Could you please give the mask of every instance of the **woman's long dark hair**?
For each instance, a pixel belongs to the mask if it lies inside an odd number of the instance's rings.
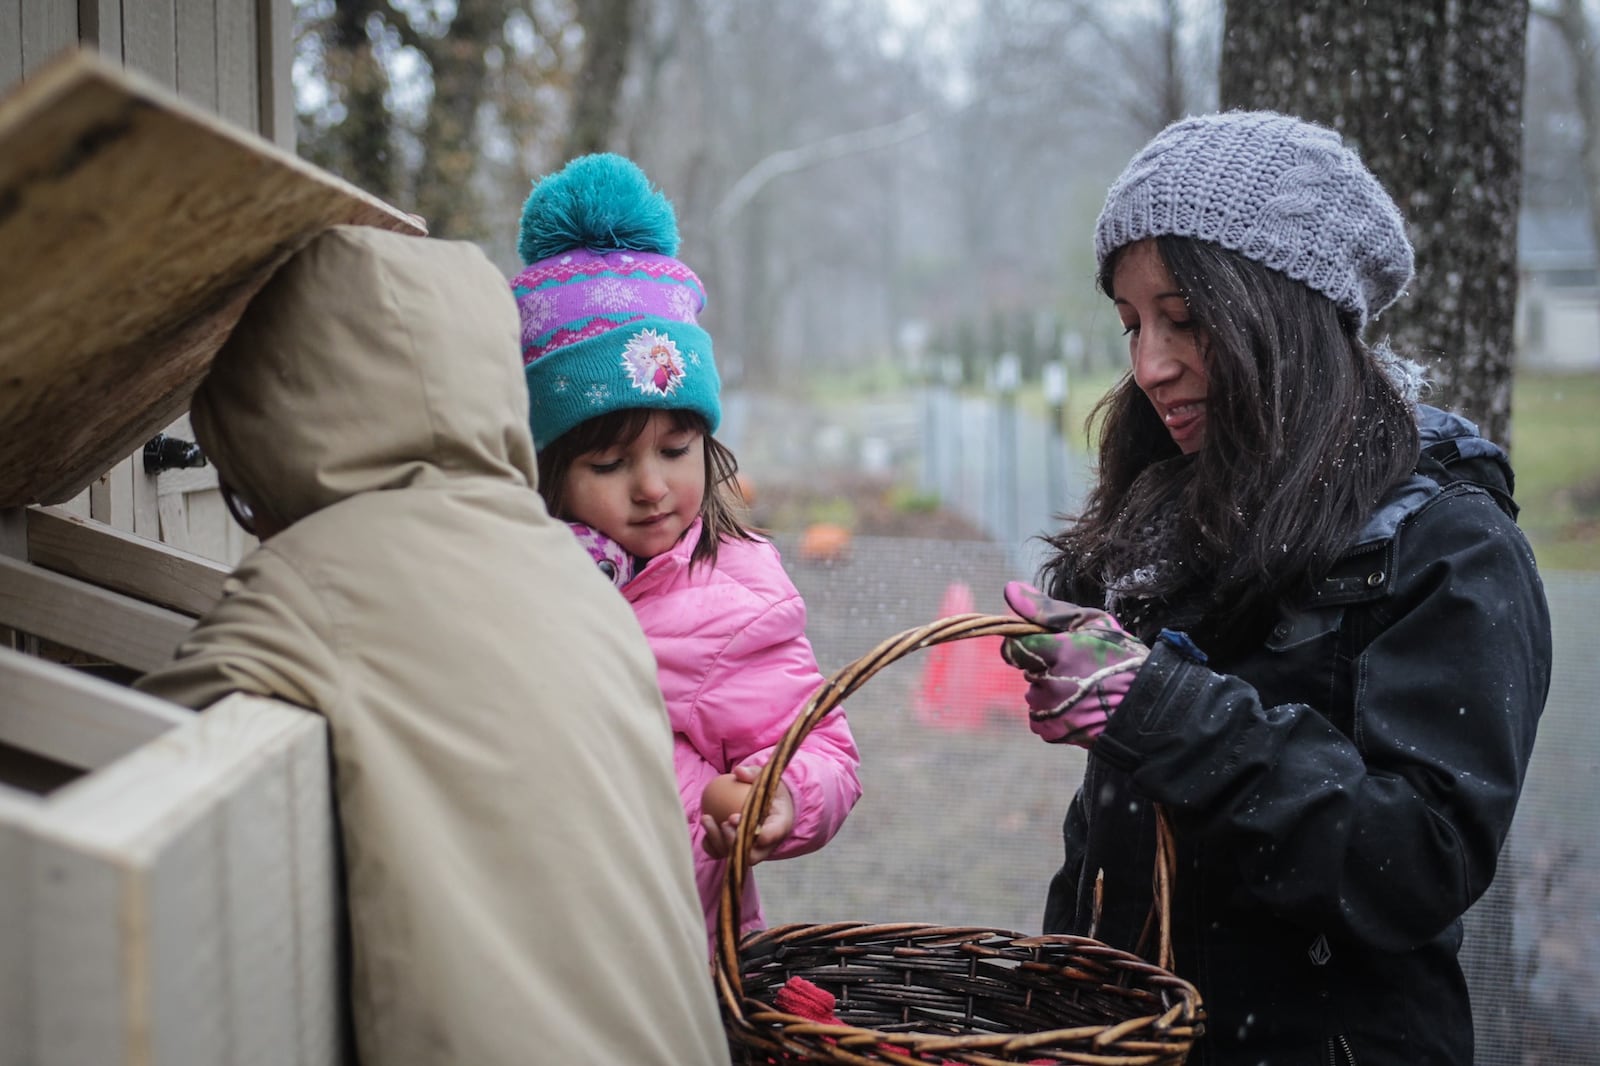
[[[1129,373],[1090,415],[1099,435],[1098,477],[1076,522],[1054,537],[1043,580],[1057,594],[1099,606],[1106,590],[1137,584],[1135,598],[1149,604],[1185,604],[1216,632],[1261,619],[1284,594],[1326,573],[1388,490],[1408,476],[1419,458],[1415,413],[1360,339],[1357,322],[1325,296],[1288,276],[1206,241],[1161,236],[1155,246],[1187,303],[1205,358],[1208,388],[1204,439],[1196,453],[1184,457]],[[1113,274],[1120,250],[1105,262],[1098,285],[1114,299]]]
[[[741,519],[745,504],[736,482],[738,463],[732,452],[713,437],[706,419],[695,411],[673,410],[665,412],[672,417],[674,432],[698,431],[702,434],[706,488],[700,511],[702,530],[691,555],[691,565],[715,565],[720,541],[725,537],[747,540],[757,540],[755,533]],[[566,503],[567,475],[576,459],[592,451],[631,444],[643,432],[655,411],[643,408],[630,408],[596,416],[567,431],[537,453],[539,489],[551,514],[566,521],[571,519]]]

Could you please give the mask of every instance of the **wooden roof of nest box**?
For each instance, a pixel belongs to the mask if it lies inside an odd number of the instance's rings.
[[[108,64],[90,52],[76,50],[49,64],[0,99],[0,366],[0,508],[66,501],[178,416],[250,298],[287,257],[321,231],[338,224],[362,224],[421,235],[423,222],[252,135],[231,126],[133,73]]]

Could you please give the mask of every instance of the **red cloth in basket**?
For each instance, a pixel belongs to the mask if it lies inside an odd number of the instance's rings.
[[[837,1000],[833,994],[801,977],[791,977],[774,995],[774,1005],[780,1010],[822,1024],[842,1024],[834,1013]],[[1050,1059],[1034,1059],[1031,1063],[1049,1066]],[[906,1053],[906,1049],[883,1045],[884,1047]]]

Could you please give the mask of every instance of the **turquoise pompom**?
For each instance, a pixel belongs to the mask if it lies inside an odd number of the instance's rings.
[[[521,217],[518,252],[526,265],[579,247],[598,251],[629,250],[675,256],[679,239],[674,210],[669,200],[652,186],[643,171],[632,161],[618,154],[602,153],[577,157],[559,171],[538,180],[524,205]]]

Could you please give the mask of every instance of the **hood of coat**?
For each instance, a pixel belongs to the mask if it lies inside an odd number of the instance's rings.
[[[1490,492],[1514,517],[1515,509],[1511,502],[1514,479],[1508,456],[1500,446],[1481,436],[1476,425],[1462,416],[1420,403],[1416,409],[1420,444],[1426,457],[1432,456],[1449,468],[1449,479],[1469,482]],[[1403,521],[1443,490],[1441,482],[1420,469],[1388,493],[1355,539],[1353,550],[1392,538]]]
[[[1488,459],[1499,474],[1510,484],[1512,477],[1508,456],[1498,444],[1482,436],[1477,425],[1463,416],[1424,404],[1418,404],[1417,417],[1421,447],[1425,450],[1451,441],[1459,459]]]
[[[223,478],[273,526],[281,528],[353,495],[464,477],[490,477],[535,486],[536,469],[520,360],[520,325],[515,303],[501,274],[476,246],[350,226],[329,229],[290,259],[252,301],[193,398],[192,419],[198,441]]]

